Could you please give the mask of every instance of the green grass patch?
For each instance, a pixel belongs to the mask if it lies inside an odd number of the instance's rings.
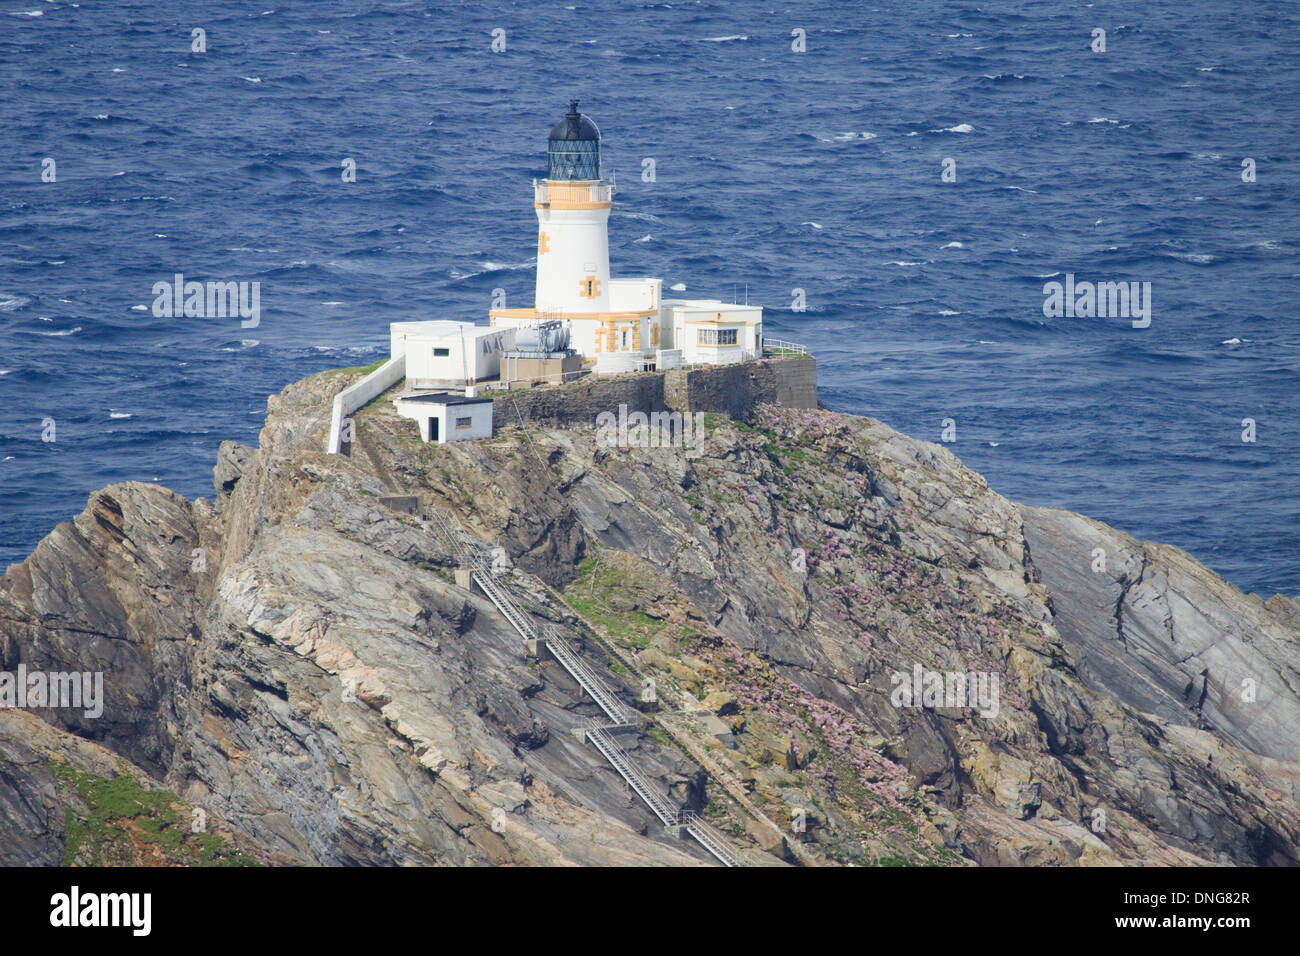
[[[615,568],[609,567],[595,558],[586,558],[580,563],[578,576],[566,591],[565,598],[568,604],[585,619],[598,625],[613,639],[623,645],[641,649],[647,648],[651,640],[665,625],[663,621],[652,618],[637,609],[617,609],[610,606],[610,599],[627,588],[626,577]]]
[[[64,819],[66,836],[63,865],[120,865],[157,863],[159,854],[168,865],[231,866],[261,866],[258,860],[216,834],[191,832],[191,814],[177,795],[169,790],[144,790],[134,778],[125,774],[110,779],[74,770],[66,764],[50,760],[50,769],[61,791],[74,791],[87,809],[66,806]]]
[[[380,359],[366,366],[359,366],[349,367],[333,370],[328,374],[335,375],[344,375],[357,373],[368,374],[374,371],[389,359]]]

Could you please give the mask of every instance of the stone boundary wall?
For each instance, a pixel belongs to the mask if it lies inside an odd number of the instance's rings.
[[[771,403],[793,408],[814,409],[818,407],[816,361],[810,357],[769,359],[724,366],[626,374],[609,377],[588,376],[567,385],[514,390],[507,395],[494,395],[494,427],[499,428],[523,423],[562,427],[577,424],[594,424],[597,415],[607,411],[617,414],[621,404],[627,405],[628,411],[720,412],[740,420],[748,420],[758,404]]]

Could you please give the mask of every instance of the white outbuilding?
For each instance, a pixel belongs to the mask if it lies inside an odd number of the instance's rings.
[[[432,388],[460,386],[499,376],[502,352],[514,348],[516,331],[512,328],[495,328],[450,320],[433,320],[390,323],[391,353],[393,357],[405,355],[405,374],[408,385],[415,388]]]
[[[760,358],[762,353],[762,307],[711,300],[669,299],[662,303],[660,317],[665,347],[681,351],[686,365],[703,364],[723,365]]]
[[[398,413],[417,422],[422,440],[435,443],[491,438],[493,433],[493,404],[491,400],[457,393],[431,392],[405,395],[393,400]]]

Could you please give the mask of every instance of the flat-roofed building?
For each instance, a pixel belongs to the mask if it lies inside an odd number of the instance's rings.
[[[405,355],[407,384],[416,388],[431,388],[459,386],[499,377],[502,352],[514,347],[515,333],[514,328],[495,328],[450,319],[391,323],[390,328],[391,356]]]
[[[493,404],[491,400],[455,393],[434,392],[403,395],[393,400],[398,414],[416,421],[423,441],[440,443],[487,438],[491,438],[493,433]]]
[[[721,365],[761,358],[762,340],[762,307],[702,299],[672,299],[663,301],[660,311],[660,325],[664,331],[665,347],[681,351],[685,365],[702,364]]]

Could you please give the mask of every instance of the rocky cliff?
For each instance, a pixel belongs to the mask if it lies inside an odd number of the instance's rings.
[[[430,446],[382,400],[360,411],[348,455],[322,453],[331,397],[357,373],[316,375],[271,398],[258,449],[223,444],[210,500],[189,501],[157,486],[132,482],[103,489],[0,580],[0,667],[104,673],[103,716],[60,707],[0,712],[0,863],[186,861],[190,815],[201,809],[213,838],[191,850],[218,862],[353,864],[709,864],[704,850],[665,831],[579,732],[597,710],[553,659],[529,659],[512,629],[479,591],[460,588],[440,516],[497,551],[500,576],[531,614],[557,625],[645,722],[621,742],[665,798],[712,821],[747,862],[779,864],[1293,864],[1300,860],[1300,608],[1288,598],[1244,595],[1179,550],[1144,542],[1078,515],[1008,502],[942,447],[910,439],[871,419],[767,405],[707,417],[699,450],[605,447],[590,424],[505,424],[491,441]],[[931,675],[960,675],[994,696],[909,699]],[[154,854],[149,834],[171,836],[172,856]]]

